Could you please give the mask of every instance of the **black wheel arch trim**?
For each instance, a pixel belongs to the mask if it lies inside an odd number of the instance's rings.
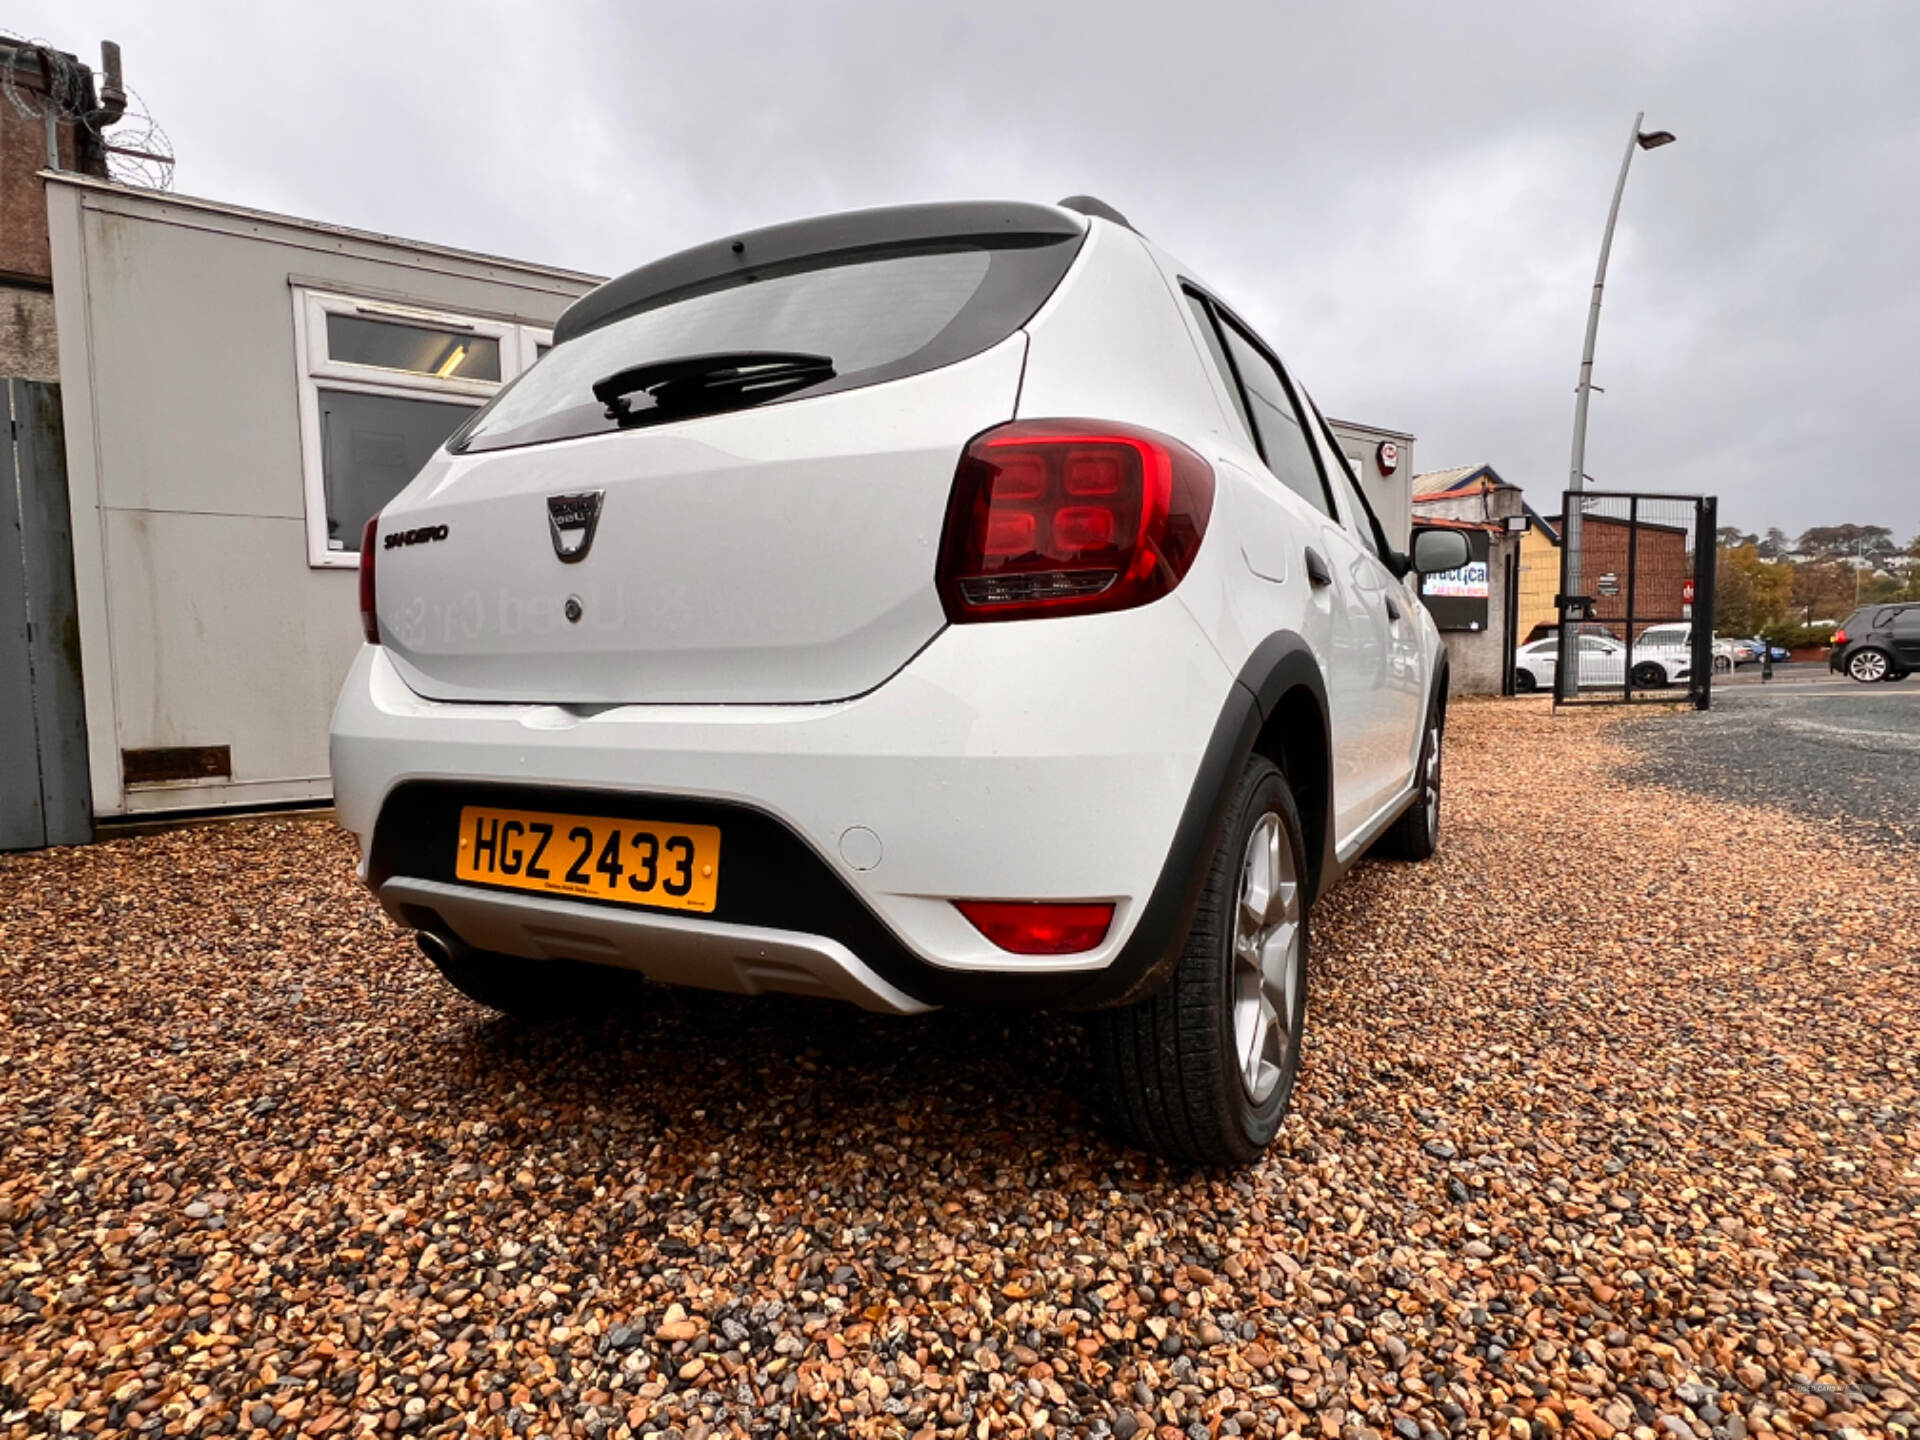
[[[1159,879],[1128,941],[1110,966],[1093,977],[1071,1000],[1080,1009],[1127,1003],[1151,992],[1176,963],[1204,887],[1207,863],[1218,844],[1233,795],[1233,784],[1283,698],[1299,690],[1307,691],[1318,711],[1323,750],[1319,758],[1325,780],[1317,831],[1323,837],[1319,856],[1310,856],[1312,894],[1316,900],[1351,867],[1337,859],[1332,787],[1331,718],[1324,677],[1307,641],[1293,632],[1277,632],[1263,640],[1244,664],[1215,726]],[[1451,671],[1444,645],[1437,650],[1424,716],[1444,728]]]
[[[1204,889],[1207,864],[1224,829],[1237,778],[1282,698],[1299,688],[1308,692],[1318,710],[1323,738],[1331,733],[1325,680],[1306,640],[1292,632],[1277,632],[1263,640],[1244,663],[1214,727],[1157,882],[1128,940],[1109,966],[1091,976],[1069,1001],[1078,1009],[1130,1003],[1155,990],[1176,963]],[[1316,896],[1320,879],[1333,865],[1331,787],[1328,783],[1321,834],[1326,838],[1319,857],[1310,857]],[[1331,777],[1330,756],[1323,754],[1324,773]]]

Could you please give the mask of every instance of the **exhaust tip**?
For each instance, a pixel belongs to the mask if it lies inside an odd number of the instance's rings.
[[[424,955],[438,966],[454,962],[457,958],[456,942],[434,931],[422,929],[415,934],[416,944]]]

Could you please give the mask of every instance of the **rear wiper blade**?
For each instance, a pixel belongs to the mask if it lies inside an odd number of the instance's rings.
[[[628,367],[593,383],[593,395],[605,406],[608,418],[626,424],[679,415],[759,403],[836,376],[830,356],[801,352],[742,350],[669,358]],[[633,410],[630,397],[645,392],[655,402],[651,410]]]

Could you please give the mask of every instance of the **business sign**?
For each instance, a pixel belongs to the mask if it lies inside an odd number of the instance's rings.
[[[1483,631],[1488,625],[1490,588],[1489,535],[1483,531],[1469,531],[1464,533],[1470,550],[1468,563],[1458,569],[1421,576],[1420,594],[1437,627],[1443,630]]]

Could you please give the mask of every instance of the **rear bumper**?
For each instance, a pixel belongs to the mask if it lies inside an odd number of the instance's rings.
[[[932,1008],[888,983],[838,940],[785,930],[691,919],[675,915],[476,890],[471,886],[396,877],[379,886],[382,905],[402,924],[450,931],[468,946],[538,960],[583,960],[637,971],[656,981],[749,995],[773,992],[841,999],[876,1012],[910,1014]]]
[[[1001,626],[950,627],[888,683],[858,699],[816,705],[628,706],[590,712],[552,706],[429,702],[406,688],[381,648],[362,649],[333,716],[332,757],[337,813],[361,841],[363,875],[378,891],[398,878],[440,884],[451,879],[445,815],[462,795],[521,796],[547,810],[711,819],[723,828],[722,901],[714,917],[675,917],[677,935],[711,926],[716,946],[661,978],[722,988],[809,988],[711,958],[737,940],[728,925],[828,941],[906,1000],[879,1009],[945,1003],[1063,1004],[1115,986],[1114,971],[1164,873],[1216,729],[1247,697],[1181,604],[1165,602],[1122,614]],[[950,903],[963,898],[1112,900],[1114,926],[1097,950],[1064,957],[1013,956],[989,944]],[[487,943],[478,933],[509,937],[525,895],[458,885],[467,935],[444,909],[439,917],[469,943],[534,956],[559,956],[550,942]],[[658,913],[554,899],[546,916],[584,938],[614,915],[657,920]],[[646,924],[619,930],[629,960],[584,953],[568,957],[634,964],[650,944]],[[864,1004],[860,985],[824,988]]]

